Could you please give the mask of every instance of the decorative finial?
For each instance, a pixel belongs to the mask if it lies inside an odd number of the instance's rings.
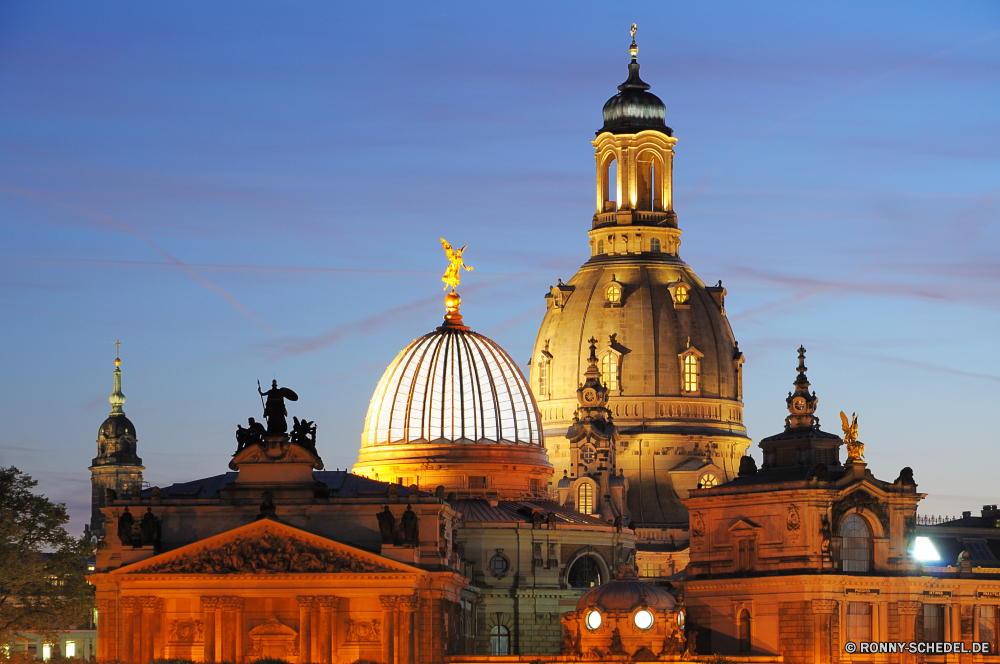
[[[864,456],[864,444],[858,441],[857,433],[858,426],[856,413],[852,413],[852,419],[850,422],[845,414],[842,410],[841,412],[842,426],[844,434],[843,438],[847,449],[848,457],[850,461],[860,461]]]
[[[116,342],[116,354],[114,376],[114,390],[108,401],[112,404],[112,409],[110,416],[124,415],[122,407],[126,399],[121,388],[121,372],[120,368],[121,362],[119,354],[120,340]]]
[[[637,31],[637,27],[635,23],[633,23],[630,30],[630,33],[632,37],[632,42],[630,48],[630,54],[633,60],[636,60],[638,51],[636,42],[635,37]]]
[[[590,355],[588,359],[591,364],[595,366],[597,362],[596,351],[596,345],[598,342],[597,338],[592,336],[588,341],[590,350]]]
[[[461,314],[459,312],[461,298],[455,291],[455,287],[460,284],[460,270],[464,268],[469,271],[473,271],[473,267],[465,265],[462,255],[467,245],[456,251],[452,247],[445,239],[441,237],[441,242],[450,263],[442,278],[446,291],[449,286],[453,289],[446,296],[445,301],[447,312],[444,318],[446,327],[463,327]]]
[[[805,357],[806,349],[801,345],[798,350],[798,359],[797,376],[794,382],[795,392],[790,393],[786,401],[790,415],[786,419],[786,430],[795,429],[817,429],[819,425],[819,420],[815,415],[818,399],[814,392],[810,395],[809,389],[810,384],[806,372]]]

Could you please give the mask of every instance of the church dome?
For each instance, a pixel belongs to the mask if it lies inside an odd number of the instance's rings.
[[[373,393],[362,437],[362,446],[354,473],[429,490],[443,485],[447,491],[467,495],[495,495],[502,498],[544,497],[552,470],[545,453],[539,413],[526,379],[511,357],[494,341],[465,327],[458,312],[460,298],[452,292],[446,299],[449,312],[442,326],[408,344],[389,365]]]
[[[591,607],[596,607],[609,612],[629,612],[644,604],[652,609],[663,611],[673,611],[677,605],[676,599],[667,591],[653,584],[637,578],[634,573],[625,573],[618,578],[589,590],[578,600],[577,610],[582,612]]]

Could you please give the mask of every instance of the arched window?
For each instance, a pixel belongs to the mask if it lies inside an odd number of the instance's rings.
[[[613,353],[609,352],[601,358],[601,363],[602,383],[610,390],[618,390],[618,357]]]
[[[701,478],[699,483],[701,488],[711,488],[716,486],[719,484],[719,480],[718,476],[711,472],[706,472]]]
[[[608,212],[617,210],[618,192],[617,169],[617,160],[613,158],[606,162],[603,174],[604,181],[603,186],[603,211]]]
[[[659,176],[659,162],[652,152],[647,151],[639,155],[636,165],[636,180],[637,192],[636,209],[646,211],[657,211],[661,199]]]
[[[549,391],[549,362],[547,358],[543,357],[538,363],[538,398],[547,398]]]
[[[613,282],[606,288],[606,298],[609,303],[613,304],[617,304],[621,302],[622,292],[622,288],[620,284]]]
[[[590,483],[584,482],[578,488],[577,505],[579,512],[586,514],[592,514],[593,510],[593,489]]]
[[[738,630],[739,652],[748,654],[751,650],[751,618],[748,609],[744,609],[740,612],[739,619]]]
[[[507,627],[500,625],[496,625],[491,629],[490,636],[490,656],[508,656],[510,653],[510,635]]]
[[[600,255],[604,254],[604,241],[602,240],[598,240],[597,247],[597,254]]]
[[[600,568],[596,560],[591,555],[584,555],[573,563],[567,575],[567,580],[571,588],[591,588],[600,585],[602,581],[601,577]]]
[[[675,304],[687,304],[689,297],[689,287],[684,284],[680,284],[676,286],[674,293]]]
[[[661,252],[660,238],[652,238],[650,242],[650,248],[651,252]]]
[[[852,513],[844,519],[840,531],[842,539],[841,548],[841,559],[842,571],[849,572],[867,572],[871,570],[872,552],[872,533],[867,521],[856,513]]]
[[[698,357],[693,354],[688,354],[683,359],[683,390],[686,392],[698,392]]]

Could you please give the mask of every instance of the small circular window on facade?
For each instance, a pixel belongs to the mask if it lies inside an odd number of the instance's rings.
[[[503,549],[498,549],[495,555],[489,560],[489,569],[492,575],[497,578],[501,578],[507,574],[510,568],[510,561],[503,553]]]

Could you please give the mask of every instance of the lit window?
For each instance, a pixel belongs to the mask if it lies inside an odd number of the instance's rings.
[[[660,238],[652,238],[650,242],[650,248],[651,252],[661,252]]]
[[[871,566],[872,548],[872,538],[871,531],[866,521],[855,512],[846,517],[841,527],[841,533],[842,540],[841,551],[842,571],[849,572],[868,572]]]
[[[51,644],[43,644],[42,649],[42,658],[45,662],[51,658]]]
[[[588,445],[581,448],[580,458],[582,462],[589,465],[589,464],[593,463],[596,457],[596,452],[593,447]]]
[[[538,381],[539,397],[544,397],[548,395],[549,371],[548,361],[542,359],[538,364]]]
[[[607,388],[611,390],[618,390],[618,359],[615,354],[609,352],[601,359],[601,365],[602,381]]]
[[[65,641],[65,657],[70,658],[75,657],[76,653],[76,645],[74,641]]]
[[[751,618],[748,609],[743,609],[740,614],[739,619],[739,652],[743,653],[747,653],[751,651]]]
[[[683,359],[683,390],[686,392],[698,392],[698,359],[696,355],[692,353],[687,355]]]
[[[579,486],[578,493],[578,510],[582,513],[587,514],[591,514],[593,510],[593,488],[589,483],[585,482]]]
[[[687,285],[683,284],[678,284],[675,289],[675,295],[674,299],[677,304],[683,304],[687,302],[689,298],[689,289]]]
[[[504,626],[498,625],[491,628],[490,641],[490,656],[509,656],[510,642],[509,630]]]
[[[657,563],[642,563],[641,570],[641,576],[647,578],[657,578],[660,574],[660,565]]]
[[[635,614],[634,618],[634,622],[637,628],[641,630],[647,630],[652,626],[654,621],[653,614],[649,611],[645,609],[642,609]]]
[[[595,610],[591,610],[587,615],[586,620],[587,627],[592,630],[595,630],[599,628],[602,622],[602,617],[599,611]]]
[[[709,488],[717,486],[719,483],[719,478],[713,473],[708,472],[704,474],[701,478],[700,484],[702,488]]]
[[[606,293],[606,298],[609,303],[616,304],[621,301],[622,290],[620,285],[616,283],[613,283],[608,286]]]
[[[996,642],[996,637],[998,633],[998,627],[997,622],[998,612],[996,606],[980,605],[979,632],[979,641],[983,642],[987,642],[992,644]],[[993,652],[995,652],[995,645],[994,648]]]
[[[600,568],[595,558],[589,555],[585,555],[574,562],[567,575],[567,579],[570,587],[578,589],[595,587],[601,584],[601,577]]]
[[[923,640],[926,642],[939,642],[944,641],[944,605],[924,604],[923,607],[924,629],[924,636]]]
[[[597,254],[604,254],[604,244],[603,240],[599,240],[597,244]]]
[[[847,608],[847,641],[864,642],[871,641],[872,637],[872,604],[865,602],[849,602]],[[927,639],[927,634],[925,631],[925,639]]]

